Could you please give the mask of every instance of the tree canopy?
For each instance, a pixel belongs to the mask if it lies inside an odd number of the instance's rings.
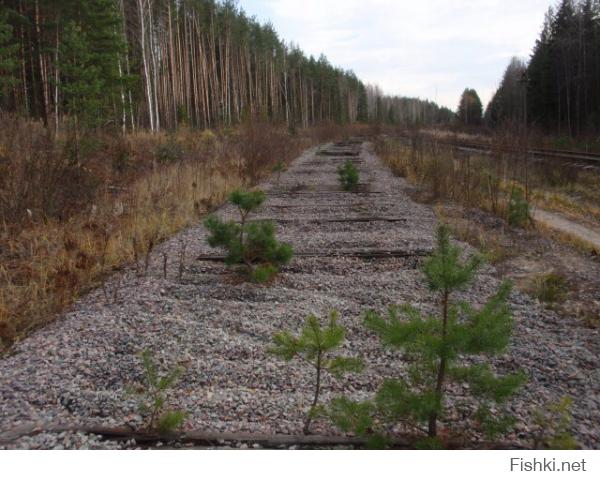
[[[67,118],[92,125],[114,125],[126,130],[145,128],[152,130],[173,129],[182,123],[209,128],[238,123],[249,117],[259,117],[296,126],[307,126],[325,122],[349,123],[384,117],[392,122],[417,123],[437,118],[437,106],[417,99],[382,97],[382,110],[373,110],[369,103],[367,86],[351,71],[334,66],[322,55],[318,58],[305,55],[299,47],[281,40],[271,23],[262,24],[247,14],[232,0],[54,0],[3,0],[0,4],[0,108],[42,119],[49,125],[58,125]]]
[[[481,124],[483,116],[483,108],[482,103],[478,94],[474,89],[466,88],[461,97],[458,107],[458,114],[457,114],[459,121],[465,125],[477,125]]]

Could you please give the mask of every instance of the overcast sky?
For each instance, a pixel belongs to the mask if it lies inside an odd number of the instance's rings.
[[[497,86],[504,70],[513,55],[528,59],[542,26],[545,12],[555,0],[239,0],[240,7],[263,22],[270,20],[282,38],[299,44],[305,53],[317,56],[323,52],[334,65],[353,70],[365,82],[378,84],[386,93],[429,98],[454,110],[465,87],[476,88],[485,106]]]

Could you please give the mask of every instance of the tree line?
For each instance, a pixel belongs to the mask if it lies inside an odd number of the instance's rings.
[[[527,124],[540,129],[560,134],[575,135],[598,132],[600,124],[600,0],[561,0],[557,7],[548,10],[540,36],[536,43],[528,65],[517,59],[512,59],[497,90],[486,111],[485,118],[489,125],[496,126],[508,123]]]
[[[57,125],[66,117],[98,124],[115,123],[126,129],[147,128],[151,130],[172,129],[183,123],[206,127],[221,126],[241,121],[247,115],[258,115],[305,126],[323,121],[351,122],[364,119],[366,114],[366,92],[363,83],[351,72],[332,66],[325,57],[307,57],[297,46],[284,44],[270,24],[262,24],[248,16],[231,1],[197,0],[66,0],[59,2],[48,0],[3,0],[0,20],[2,109],[22,113]]]
[[[387,95],[377,86],[373,85],[367,85],[367,99],[368,117],[370,121],[377,123],[384,123],[390,125],[409,126],[430,125],[450,123],[455,117],[454,112],[445,107],[441,107],[434,102],[417,98]]]
[[[368,87],[352,72],[334,66],[322,55],[318,58],[305,55],[298,46],[284,43],[270,23],[262,24],[239,8],[233,0],[36,0],[0,0],[0,109],[43,120],[57,129],[66,120],[76,125],[120,127],[124,131],[174,129],[183,124],[209,128],[231,125],[256,116],[294,126],[307,126],[325,122],[349,123],[381,117],[414,121],[428,117],[437,106],[415,99],[380,99],[386,111],[369,107]]]

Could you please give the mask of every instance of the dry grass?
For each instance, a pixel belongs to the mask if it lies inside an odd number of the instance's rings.
[[[555,271],[551,271],[536,275],[531,283],[529,290],[530,294],[542,302],[550,304],[563,301],[567,295],[567,281],[563,273]]]
[[[542,234],[560,243],[568,245],[574,248],[581,253],[588,255],[591,253],[596,256],[600,255],[597,246],[589,242],[575,234],[556,229],[542,221],[537,220],[536,223],[536,229]]]
[[[409,138],[380,137],[376,144],[376,150],[397,175],[403,176],[429,193],[430,200],[449,200],[469,208],[480,208],[506,220],[510,217],[511,201],[520,191],[528,202],[550,210],[566,213],[575,218],[600,220],[600,189],[599,174],[572,167],[561,163],[536,162],[513,151],[520,146],[526,148],[532,140],[517,135],[499,134],[491,138],[490,143],[492,151],[491,155],[464,152],[439,143],[430,137],[426,138],[419,132],[414,132]]]
[[[281,161],[287,163],[312,144],[341,136],[342,132],[330,125],[292,135],[285,129],[259,123],[229,132],[181,130],[174,134],[153,135],[143,132],[125,137],[96,134],[88,140],[94,144],[82,164],[74,164],[67,156],[68,141],[61,138],[55,139],[39,124],[3,116],[0,121],[5,128],[0,135],[0,158],[2,203],[0,208],[0,350],[33,329],[52,320],[83,293],[95,287],[102,286],[107,275],[126,264],[135,264],[140,274],[144,273],[154,247],[162,240],[198,221],[199,217],[218,204],[234,189],[242,185],[251,185],[272,170],[272,166]],[[106,300],[110,301],[115,292],[105,292]]]
[[[483,226],[454,212],[450,212],[442,205],[436,205],[434,209],[439,219],[450,226],[453,236],[457,239],[471,245],[479,250],[485,260],[492,265],[497,265],[509,259],[518,254],[518,252],[504,241],[501,234]]]

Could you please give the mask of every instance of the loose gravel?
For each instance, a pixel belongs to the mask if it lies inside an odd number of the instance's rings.
[[[320,257],[294,259],[270,286],[246,284],[221,263],[197,260],[197,256],[222,253],[208,246],[204,227],[199,225],[177,235],[156,249],[147,276],[138,276],[131,268],[107,281],[106,290],[117,293],[116,300],[107,303],[101,290],[86,295],[60,320],[36,332],[16,346],[14,354],[0,360],[0,431],[59,423],[138,427],[143,423],[130,387],[143,381],[139,352],[149,348],[163,369],[179,365],[185,371],[169,399],[170,405],[188,412],[185,428],[208,431],[295,434],[300,433],[313,388],[313,374],[300,362],[283,363],[266,353],[272,334],[281,329],[298,330],[308,313],[324,316],[331,309],[337,309],[348,332],[344,353],[363,356],[368,367],[365,372],[343,381],[325,378],[323,400],[345,393],[357,398],[370,398],[385,377],[399,376],[407,367],[399,353],[382,350],[377,339],[362,326],[361,316],[366,309],[384,310],[388,305],[408,302],[428,312],[434,303],[419,270],[420,257],[373,259]],[[297,252],[334,252],[338,250],[402,250],[413,253],[433,248],[436,218],[431,208],[411,201],[404,181],[396,177],[371,153],[369,144],[362,144],[358,161],[363,193],[345,193],[338,189],[336,169],[345,158],[318,155],[315,148],[304,153],[280,178],[260,185],[270,195],[255,217],[287,220],[278,225],[278,238],[291,243]],[[536,301],[516,291],[510,298],[516,326],[509,352],[493,361],[499,373],[523,368],[530,380],[510,406],[520,423],[508,440],[530,445],[531,412],[565,396],[573,398],[574,434],[584,447],[600,448],[600,334],[582,327],[574,320],[545,309]],[[80,433],[41,433],[16,439],[3,448],[38,449],[61,448],[136,448],[134,443],[116,442]],[[472,288],[461,297],[480,305],[500,284],[492,267],[485,267]],[[471,411],[460,406],[463,393],[459,387],[449,395],[449,421],[468,430]],[[407,219],[403,222],[339,223],[311,223],[315,219],[348,219],[378,217]],[[315,433],[340,434],[327,421],[314,422]],[[223,218],[236,219],[236,210],[226,205],[215,212]],[[184,244],[186,252],[183,278],[178,279],[180,253]],[[167,279],[163,278],[163,253],[167,254]]]

